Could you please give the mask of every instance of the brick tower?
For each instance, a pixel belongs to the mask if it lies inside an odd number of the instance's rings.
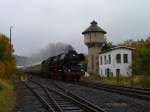
[[[105,31],[101,28],[98,26],[96,21],[92,21],[90,26],[84,31],[82,33],[84,36],[84,42],[87,46],[88,48],[88,65],[87,69],[88,73],[99,73],[99,53],[101,52],[102,46],[105,41],[104,35],[106,34],[106,31]]]

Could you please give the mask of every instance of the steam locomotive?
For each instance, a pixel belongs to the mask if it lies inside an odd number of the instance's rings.
[[[85,60],[85,58],[83,54],[78,54],[75,50],[71,49],[70,50],[66,51],[68,52],[62,53],[56,56],[50,57],[47,59],[43,61],[42,60],[41,67],[41,71],[43,76],[49,78],[57,80],[65,80],[63,81],[70,80],[79,81],[81,76],[83,75],[85,71],[85,67],[81,62]]]

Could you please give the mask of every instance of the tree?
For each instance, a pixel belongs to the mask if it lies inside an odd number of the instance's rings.
[[[107,42],[107,41],[103,44],[102,51],[109,49],[113,47],[114,47],[116,46],[111,43],[113,42]]]
[[[128,43],[129,47],[131,47],[135,48],[133,51],[133,62],[132,66],[133,70],[133,74],[140,75],[150,75],[150,68],[149,70],[150,66],[150,57],[149,59],[150,55],[150,41],[149,39],[143,40],[145,39],[140,39],[142,40],[132,41],[133,42],[129,45]]]
[[[131,40],[127,40],[120,44],[121,45],[122,45],[135,48],[133,51],[133,62],[132,64],[133,74],[138,75],[150,75],[150,57],[149,59],[150,55],[150,37],[148,37],[148,38],[144,40],[145,39],[137,40],[136,41],[129,39]]]
[[[16,63],[15,58],[13,55],[10,54],[13,54],[14,50],[13,51],[13,47],[10,43],[8,37],[2,34],[0,34],[0,78],[7,79],[9,79],[15,71],[16,67]]]

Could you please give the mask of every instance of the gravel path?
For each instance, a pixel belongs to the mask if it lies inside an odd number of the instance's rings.
[[[47,111],[43,106],[39,100],[35,97],[31,91],[27,88],[26,87],[21,81],[17,81],[19,82],[16,82],[16,96],[17,100],[16,98],[17,102],[15,112],[47,112]]]
[[[59,82],[56,83],[63,87],[71,91],[76,94],[95,104],[109,112],[150,112],[150,101],[144,101],[121,95],[115,94],[117,93],[112,93],[100,90],[93,89],[81,86],[70,84]]]

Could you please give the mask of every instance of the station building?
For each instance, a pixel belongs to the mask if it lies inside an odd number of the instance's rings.
[[[110,77],[116,76],[118,77],[119,75],[126,76],[131,76],[132,74],[131,63],[132,65],[132,52],[133,48],[123,46],[119,46],[117,47],[116,47],[100,52],[99,57],[99,63],[100,61],[99,68],[99,73],[101,76]]]

